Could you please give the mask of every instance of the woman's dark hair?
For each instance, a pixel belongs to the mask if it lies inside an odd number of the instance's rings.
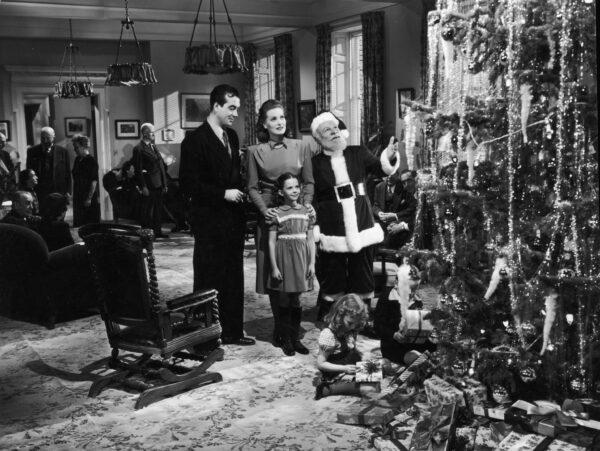
[[[277,185],[278,189],[283,189],[284,184],[286,180],[292,179],[296,179],[300,184],[300,180],[298,176],[290,172],[285,172],[278,177],[277,181]]]
[[[46,197],[44,202],[41,206],[40,210],[40,214],[44,220],[52,221],[63,214],[67,209],[69,202],[67,196],[59,193],[52,193],[47,196]]]
[[[272,109],[277,108],[281,108],[285,114],[285,109],[283,105],[279,100],[273,99],[269,99],[262,104],[260,108],[258,113],[258,117],[256,129],[256,135],[259,142],[264,143],[268,142],[270,137],[268,132],[263,125],[267,118],[267,112]],[[288,131],[288,128],[286,128],[286,135]]]

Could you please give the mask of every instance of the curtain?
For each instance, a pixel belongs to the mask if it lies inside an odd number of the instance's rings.
[[[285,107],[286,116],[288,128],[288,136],[293,138],[296,134],[295,106],[294,87],[292,45],[292,37],[289,33],[274,37],[275,53],[275,97],[282,102]]]
[[[317,32],[316,51],[316,110],[317,114],[323,111],[329,111],[330,107],[331,91],[331,28],[329,24],[321,24],[316,27]]]
[[[361,14],[363,49],[363,108],[361,134],[361,140],[364,144],[368,141],[369,137],[376,133],[383,124],[383,100],[384,94],[383,90],[384,64],[384,13],[380,11]]]
[[[257,142],[256,135],[256,130],[257,116],[255,104],[255,90],[254,67],[257,60],[256,52],[256,48],[254,44],[244,44],[243,46],[246,63],[248,69],[244,74],[244,94],[243,92],[245,117],[244,124],[245,145],[252,145]]]

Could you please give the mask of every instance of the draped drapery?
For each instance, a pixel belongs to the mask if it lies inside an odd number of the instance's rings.
[[[285,108],[288,132],[288,136],[293,137],[296,135],[295,105],[293,71],[292,37],[289,33],[274,37],[275,53],[275,92],[276,98],[282,102]]]
[[[244,127],[245,145],[252,145],[257,142],[256,135],[256,130],[257,116],[255,102],[255,90],[254,67],[257,60],[256,48],[254,44],[244,44],[243,48],[246,61],[246,65],[248,69],[244,74],[244,91],[243,95],[244,103],[244,110],[245,114]]]
[[[376,133],[379,128],[383,123],[383,102],[384,94],[383,90],[384,66],[384,13],[380,11],[361,14],[363,49],[363,105],[361,135],[361,142],[366,143],[370,136]]]
[[[330,110],[331,88],[331,27],[328,23],[317,25],[316,56],[316,109],[317,113]]]

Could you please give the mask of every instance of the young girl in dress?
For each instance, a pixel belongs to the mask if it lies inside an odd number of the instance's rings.
[[[296,353],[309,354],[308,349],[299,341],[299,334],[302,311],[300,304],[300,293],[312,290],[312,281],[315,270],[315,247],[313,235],[314,218],[307,207],[298,203],[301,189],[298,177],[288,172],[280,176],[277,183],[284,202],[276,211],[276,218],[269,231],[269,254],[271,266],[271,278],[269,282],[269,288],[279,293],[279,318],[281,325],[281,348],[288,357]]]
[[[329,324],[321,331],[318,341],[319,348],[317,358],[317,367],[322,373],[321,381],[317,386],[315,400],[326,396],[335,395],[346,395],[363,396],[373,392],[375,387],[355,383],[354,376],[356,369],[355,364],[361,360],[361,355],[356,348],[356,339],[358,331],[364,327],[368,319],[368,307],[357,294],[346,294],[336,301],[324,320]]]

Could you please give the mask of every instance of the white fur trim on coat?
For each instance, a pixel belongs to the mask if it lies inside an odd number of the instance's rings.
[[[393,167],[387,155],[387,148],[380,154],[380,160],[383,172],[388,176],[394,174],[398,169],[400,165],[400,159],[398,154],[396,154],[396,161]]]
[[[350,241],[347,236],[331,236],[320,234],[320,244],[319,245],[320,249],[326,252],[348,253],[350,252],[355,253],[368,246],[382,242],[384,238],[384,234],[380,225],[377,222],[373,227],[360,231],[357,235],[352,237]],[[350,247],[350,242],[352,243],[352,247]]]

